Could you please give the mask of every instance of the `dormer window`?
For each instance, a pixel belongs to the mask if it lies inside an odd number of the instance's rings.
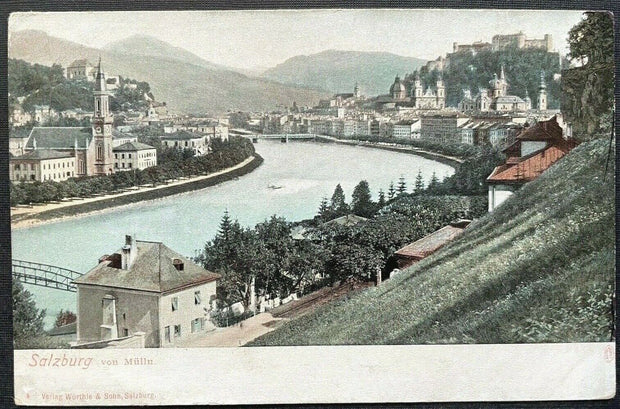
[[[180,259],[173,259],[173,264],[176,269],[176,270],[181,271],[185,270],[184,269],[184,262]]]

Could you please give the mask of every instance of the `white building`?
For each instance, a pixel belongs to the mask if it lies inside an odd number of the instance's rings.
[[[137,169],[142,170],[157,165],[157,153],[155,148],[146,144],[138,142],[127,142],[119,146],[113,148],[114,158],[114,171],[120,171],[135,170]]]
[[[75,166],[76,160],[75,155],[65,152],[61,152],[47,149],[43,150],[34,149],[21,156],[11,158],[9,169],[9,178],[12,182],[57,181],[55,182],[63,181],[75,176]]]
[[[180,130],[173,133],[161,135],[162,144],[167,147],[178,149],[189,149],[193,150],[195,156],[199,156],[206,155],[209,151],[209,142],[206,135],[183,130]]]

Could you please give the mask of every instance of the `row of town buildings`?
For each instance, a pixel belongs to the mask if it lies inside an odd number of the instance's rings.
[[[113,127],[114,119],[109,106],[110,91],[108,91],[106,77],[99,64],[96,70],[94,92],[94,111],[87,113],[80,110],[78,119],[90,119],[91,127],[57,127],[35,126],[26,134],[12,134],[9,140],[10,163],[9,170],[9,177],[12,182],[54,181],[58,182],[77,177],[105,175],[121,171],[141,170],[157,165],[157,148],[140,142],[137,137],[131,134],[132,130],[154,122],[165,125],[159,138],[163,147],[192,150],[194,155],[205,155],[209,153],[212,140],[216,138],[228,140],[228,123],[199,118],[168,118],[164,123],[152,103],[143,121],[142,117],[134,123],[126,120],[123,126]],[[48,106],[40,108],[49,115],[51,111]],[[82,74],[82,66],[73,76]],[[132,113],[123,112],[119,115],[127,116]]]

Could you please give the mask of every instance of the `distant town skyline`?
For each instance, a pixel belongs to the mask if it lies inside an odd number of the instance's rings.
[[[432,59],[451,51],[453,42],[466,43],[477,41],[490,41],[494,34],[510,34],[522,31],[530,38],[541,38],[546,34],[552,34],[555,49],[563,54],[568,51],[566,40],[569,29],[582,19],[582,11],[562,10],[411,10],[396,9],[352,10],[330,9],[326,10],[199,11],[134,11],[112,12],[39,12],[13,13],[9,20],[9,33],[29,29],[43,30],[51,35],[91,47],[101,48],[107,44],[138,34],[151,36],[187,50],[210,62],[237,68],[256,69],[273,67],[296,55],[308,55],[331,49],[376,52],[382,51],[409,57]]]

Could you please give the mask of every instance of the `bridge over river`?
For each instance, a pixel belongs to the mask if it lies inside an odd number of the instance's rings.
[[[12,275],[14,279],[18,279],[21,283],[29,284],[56,289],[71,292],[76,292],[76,285],[73,281],[84,274],[57,266],[39,263],[13,259],[12,262]]]

